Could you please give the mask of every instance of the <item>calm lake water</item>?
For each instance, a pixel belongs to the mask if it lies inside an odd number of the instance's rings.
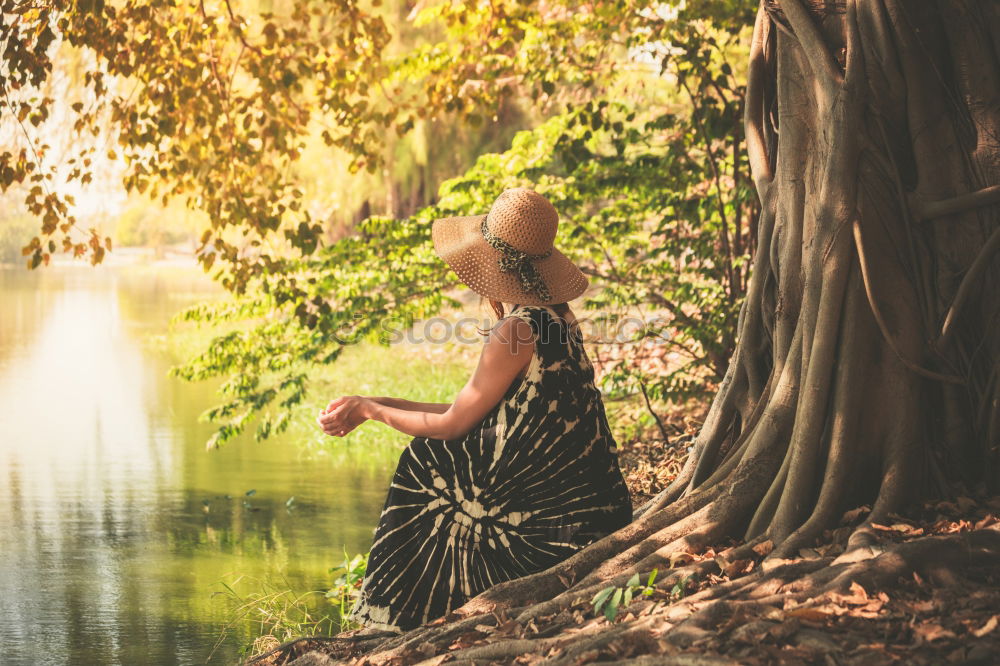
[[[232,612],[220,581],[232,582],[240,575],[271,581],[299,591],[326,589],[331,581],[328,571],[350,553],[367,551],[392,469],[391,456],[373,464],[362,448],[335,455],[310,455],[288,437],[258,444],[248,439],[208,453],[203,446],[213,427],[198,421],[198,415],[217,400],[212,386],[167,377],[167,369],[179,360],[149,341],[164,333],[171,316],[186,305],[219,295],[217,289],[196,269],[91,268],[80,265],[27,272],[19,269],[0,270],[0,664],[198,664],[235,662],[245,637],[230,633],[211,654]],[[245,578],[235,586],[239,592],[261,589]]]

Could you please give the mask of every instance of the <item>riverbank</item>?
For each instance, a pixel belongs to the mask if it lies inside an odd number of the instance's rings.
[[[218,398],[216,381],[189,383],[168,375],[169,368],[186,357],[170,340],[169,321],[182,307],[225,295],[197,266],[150,264],[93,267],[80,263],[31,271],[0,269],[0,458],[5,476],[0,486],[0,596],[2,663],[13,666],[47,663],[129,664],[232,663],[261,629],[252,617],[218,638],[233,616],[225,584],[245,597],[251,588],[308,591],[329,588],[344,552],[367,550],[402,441],[376,431],[343,440],[326,439],[311,422],[312,404],[290,432],[260,443],[247,436],[217,450],[204,450],[214,427],[198,418]],[[352,349],[315,390],[317,405],[328,395],[357,391],[375,376],[414,383],[434,370],[414,360],[397,369],[400,357],[389,350]],[[460,385],[465,377],[458,371],[434,379],[445,391]],[[375,383],[369,390],[390,393],[404,387]]]

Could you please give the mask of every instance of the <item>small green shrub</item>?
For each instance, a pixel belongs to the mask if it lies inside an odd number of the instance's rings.
[[[693,582],[696,576],[692,575],[686,576],[677,582],[672,588],[670,594],[671,600],[676,600],[684,598],[686,595],[689,582]]]
[[[640,583],[640,576],[637,572],[623,587],[611,586],[602,590],[596,594],[592,601],[594,607],[595,615],[601,614],[603,607],[603,612],[608,621],[613,622],[617,615],[619,608],[627,607],[636,596],[650,597],[654,592],[654,582],[658,571],[654,569],[649,575],[647,581],[644,585]]]
[[[331,589],[326,592],[326,598],[331,600],[339,618],[340,631],[344,631],[356,625],[347,618],[359,599],[361,587],[367,568],[368,554],[359,554],[350,559],[345,550],[345,558],[341,565],[330,569],[330,573],[339,573]]]

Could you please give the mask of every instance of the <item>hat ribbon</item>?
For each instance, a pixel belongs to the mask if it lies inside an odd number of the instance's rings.
[[[526,293],[535,293],[542,300],[549,300],[550,293],[544,281],[531,261],[544,259],[551,255],[551,250],[543,254],[537,255],[532,255],[519,250],[490,232],[487,226],[487,217],[484,216],[481,226],[481,233],[489,245],[501,253],[498,263],[501,272],[514,274],[518,277],[522,290]]]

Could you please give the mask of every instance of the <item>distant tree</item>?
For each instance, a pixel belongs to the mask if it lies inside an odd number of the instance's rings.
[[[28,214],[23,214],[0,218],[0,264],[19,264],[23,258],[21,250],[26,243],[35,233],[38,225],[36,218]]]

